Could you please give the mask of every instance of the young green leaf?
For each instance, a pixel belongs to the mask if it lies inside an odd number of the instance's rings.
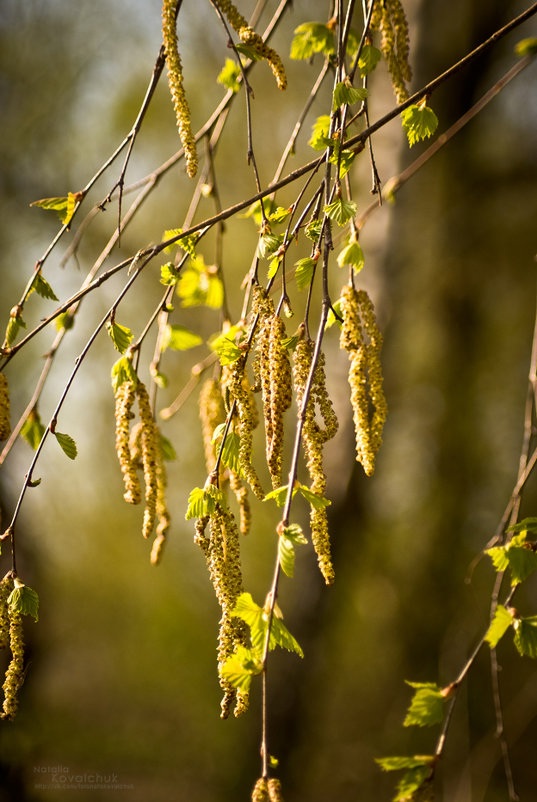
[[[275,210],[267,214],[268,220],[272,223],[278,224],[283,222],[291,213],[291,209],[286,209],[280,206],[278,206]]]
[[[195,246],[199,238],[199,233],[195,232],[195,233],[184,236],[180,240],[165,247],[163,252],[170,252],[175,248],[179,247],[193,258],[196,258]],[[171,229],[165,231],[162,238],[163,242],[177,237],[183,233],[182,228],[177,228]]]
[[[259,61],[263,58],[258,51],[254,46],[242,43],[236,43],[235,48],[239,53],[252,61]]]
[[[221,365],[231,364],[241,357],[242,352],[232,339],[222,335],[209,343],[212,350],[214,350],[220,361]]]
[[[331,163],[339,167],[339,177],[341,178],[345,176],[354,161],[356,154],[349,150],[343,150],[340,156],[340,148],[339,143],[335,142],[330,158]]]
[[[168,348],[181,351],[188,350],[201,344],[204,340],[199,335],[180,325],[170,325],[168,324],[164,331],[162,341],[162,351]]]
[[[356,240],[352,240],[337,256],[337,262],[340,268],[346,265],[351,265],[356,273],[360,272],[364,265],[364,255],[360,245]]]
[[[369,74],[374,70],[381,59],[382,55],[380,50],[370,45],[364,45],[358,63],[362,78]]]
[[[161,274],[160,283],[161,283],[167,286],[178,284],[177,283],[179,279],[179,274],[175,268],[174,264],[170,262],[161,266]]]
[[[438,125],[438,119],[433,110],[426,106],[424,101],[417,105],[412,105],[403,111],[401,115],[403,127],[406,133],[409,145],[412,146],[418,142],[433,135]]]
[[[406,715],[404,722],[404,726],[430,726],[442,722],[444,715],[444,697],[442,693],[442,689],[434,683],[420,683],[407,681],[408,685],[415,689],[415,691]]]
[[[29,414],[21,428],[20,433],[24,440],[30,445],[33,450],[36,450],[45,432],[45,428],[41,421],[38,411],[34,408]]]
[[[248,693],[251,683],[252,677],[260,674],[262,670],[262,666],[259,657],[255,651],[238,644],[234,653],[225,661],[220,670],[220,676],[230,682],[235,688],[239,689],[244,693]]]
[[[54,432],[56,439],[63,451],[69,459],[74,460],[78,454],[76,444],[72,437],[67,434],[58,432]]]
[[[14,588],[6,601],[11,610],[22,615],[29,615],[33,617],[37,623],[38,619],[39,601],[37,592],[31,588],[21,583],[16,579]]]
[[[273,614],[270,635],[269,649],[274,649],[276,645],[296,654],[302,658],[304,655],[303,651],[299,644],[283,623],[282,620]]]
[[[74,316],[69,312],[65,312],[57,316],[55,320],[55,326],[58,331],[63,329],[68,330],[72,328],[74,324]]]
[[[235,93],[239,91],[240,85],[238,79],[241,74],[240,68],[234,60],[227,58],[224,66],[218,76],[216,80],[227,89]]]
[[[486,634],[485,639],[489,644],[492,649],[496,648],[498,643],[504,635],[508,628],[514,624],[514,619],[512,615],[503,605],[499,604],[496,609],[494,617]]]
[[[354,88],[348,77],[346,77],[344,81],[337,83],[333,93],[333,111],[344,105],[351,105],[359,101],[362,101],[366,99],[368,95],[367,89],[363,88]]]
[[[514,643],[519,653],[523,656],[528,656],[532,658],[537,658],[537,615],[525,618],[515,619],[514,624],[515,630]]]
[[[211,514],[215,511],[217,501],[222,507],[226,506],[225,496],[223,492],[213,484],[206,484],[205,488],[194,488],[189,495],[187,511],[185,515],[186,520],[193,518],[200,518]]]
[[[6,329],[5,338],[6,344],[9,348],[14,343],[19,332],[20,328],[26,328],[26,324],[20,315],[16,316],[10,316],[8,324]]]
[[[532,534],[537,534],[537,517],[527,517],[518,523],[510,526],[506,529],[508,531],[517,533],[525,531]]]
[[[40,273],[36,273],[32,285],[31,290],[35,290],[36,293],[42,297],[49,300],[57,301],[59,300],[49,283],[44,278]]]
[[[404,770],[405,772],[397,787],[397,792],[393,802],[418,802],[421,798],[425,801],[425,797],[417,796],[417,792],[419,792],[432,780],[436,758],[428,755],[417,755],[413,757],[394,757],[375,759],[377,763],[383,771],[397,771]]]
[[[298,489],[301,494],[311,506],[312,508],[316,509],[320,509],[330,505],[331,501],[315,493],[305,486],[301,484],[298,487]]]
[[[314,274],[316,262],[313,258],[302,258],[295,263],[295,277],[298,290],[302,290],[310,285]]]
[[[269,265],[269,268],[267,272],[267,278],[272,279],[277,273],[280,265],[282,261],[282,256],[278,255],[272,259]]]
[[[67,196],[46,198],[30,203],[30,206],[34,206],[53,211],[57,213],[60,220],[64,225],[69,225],[75,210],[77,202],[81,199],[80,193],[73,193],[69,192]]]
[[[106,324],[107,331],[116,349],[121,353],[125,352],[131,343],[133,336],[132,331],[127,327],[122,326],[116,323],[110,323],[110,320]]]
[[[111,375],[112,386],[115,394],[122,383],[128,381],[132,381],[135,385],[137,382],[137,375],[133,367],[131,359],[123,356],[112,366]]]
[[[334,144],[334,140],[329,138],[330,122],[330,115],[321,115],[316,120],[312,127],[312,136],[308,142],[309,146],[316,150],[321,151]]]
[[[308,239],[314,242],[318,241],[321,233],[322,227],[322,220],[313,220],[307,224],[304,231],[305,234]]]
[[[341,326],[342,315],[341,306],[342,303],[341,298],[332,303],[332,307],[329,311],[326,325],[327,329],[336,323]],[[338,314],[339,318],[335,316]]]
[[[260,257],[268,259],[273,257],[283,243],[283,235],[276,235],[269,233],[261,235],[258,246],[258,253]]]
[[[535,552],[532,544],[526,541],[528,529],[521,529],[505,546],[489,548],[486,552],[490,556],[497,571],[504,571],[509,567],[511,571],[511,584],[515,585],[523,581],[537,570],[537,553]]]
[[[186,268],[182,270],[177,286],[177,293],[182,302],[182,307],[188,307],[204,305],[213,308],[221,308],[223,300],[223,286],[214,265],[206,265],[202,256],[197,256],[191,260]]]
[[[323,53],[328,56],[335,52],[334,37],[332,30],[326,24],[315,22],[307,22],[298,26],[294,31],[294,37],[291,46],[290,57],[295,60],[305,60],[310,58],[317,53]]]
[[[287,527],[284,527],[279,537],[278,546],[278,557],[280,565],[283,571],[288,577],[292,578],[294,574],[295,554],[295,545],[307,543],[307,540],[303,534],[300,526],[296,524],[292,524]]]
[[[266,494],[263,501],[271,500],[275,500],[278,507],[282,507],[285,503],[285,501],[287,494],[288,486],[286,485],[275,489]],[[292,494],[294,498],[295,493],[296,495],[297,490],[295,487]]]
[[[350,219],[356,215],[357,211],[357,204],[353,201],[344,200],[341,196],[323,208],[326,215],[340,226],[345,225]]]
[[[222,462],[232,470],[235,474],[240,475],[242,474],[239,457],[240,437],[236,432],[228,431],[222,450]],[[226,425],[224,422],[215,429],[212,440],[216,442],[221,439]]]

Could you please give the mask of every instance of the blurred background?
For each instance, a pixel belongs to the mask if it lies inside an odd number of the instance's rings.
[[[486,627],[494,576],[488,558],[470,566],[498,527],[517,475],[535,310],[537,205],[537,66],[533,63],[366,224],[361,240],[367,263],[359,281],[373,296],[385,338],[384,365],[389,417],[375,475],[367,481],[354,461],[345,355],[340,353],[334,331],[327,338],[329,385],[342,427],[326,453],[336,583],[326,589],[308,547],[299,549],[295,579],[282,581],[280,604],[306,658],[275,653],[270,670],[270,736],[287,802],[392,798],[395,777],[379,773],[374,757],[434,751],[436,731],[401,727],[411,693],[403,680],[451,682]],[[259,772],[259,698],[254,688],[250,713],[238,720],[220,721],[215,652],[219,613],[201,552],[192,542],[193,524],[183,518],[189,491],[206,480],[195,393],[163,430],[179,454],[168,470],[173,527],[161,567],[150,567],[148,543],[141,539],[141,510],[126,507],[114,449],[114,402],[108,374],[117,355],[103,333],[85,361],[60,417],[59,430],[72,434],[80,452],[74,464],[49,442],[35,472],[43,484],[27,494],[18,526],[19,574],[40,596],[40,621],[25,623],[30,662],[16,721],[0,724],[0,801],[101,799],[218,801],[246,800]],[[0,219],[1,319],[4,326],[36,263],[59,228],[54,214],[28,207],[32,201],[81,189],[129,131],[140,106],[160,45],[160,3],[139,0],[84,3],[3,0],[0,9]],[[507,799],[495,726],[488,652],[483,650],[460,693],[438,782],[439,798],[457,802]],[[288,59],[293,29],[304,21],[329,19],[325,3],[295,0],[273,39],[288,68],[289,88],[283,98],[264,63],[252,72],[254,144],[263,183],[268,183],[320,66]],[[528,7],[526,2],[507,2],[483,9],[476,0],[409,2],[415,90]],[[534,662],[519,657],[508,637],[498,650],[506,730],[517,788],[523,800],[534,795],[534,746],[537,735],[537,675]],[[212,9],[184,1],[180,16],[179,40],[195,130],[203,124],[223,94],[215,79],[230,51]],[[516,41],[537,33],[534,19],[516,30],[433,94],[430,102],[444,131],[512,66]],[[183,223],[192,190],[179,163],[162,179],[106,264],[111,265]],[[123,285],[113,280],[88,297],[56,360],[38,408],[47,423],[78,354]],[[151,173],[180,147],[165,79],[160,81],[127,172],[127,185]],[[62,265],[63,246],[46,263],[45,277],[62,299],[75,292],[116,225],[115,205],[93,219],[74,258]],[[256,190],[247,164],[242,92],[218,149],[218,187],[224,208]],[[261,604],[270,582],[274,556],[274,510],[255,504],[255,529],[243,543],[245,586]],[[228,221],[223,266],[233,319],[240,317],[242,293],[234,292],[249,268],[258,236],[251,220]],[[8,364],[13,423],[27,404],[54,334],[49,327]],[[408,149],[397,119],[372,139],[382,182],[404,169],[427,145]],[[119,322],[139,332],[162,293],[157,263],[120,308]],[[33,453],[21,440],[1,468],[2,523],[7,526]],[[159,408],[173,402],[203,348],[192,354],[165,354],[169,387],[159,395]],[[378,119],[395,104],[384,67],[372,76],[370,118]],[[312,157],[306,143],[313,120],[330,107],[330,80],[320,93],[288,169]],[[369,167],[365,153],[350,175],[360,211],[371,203]],[[208,336],[219,328],[218,315],[195,309],[182,312],[180,322]],[[105,790],[51,788],[53,775],[107,778]],[[122,156],[89,195],[87,209],[106,196],[119,174]],[[25,314],[29,328],[55,307],[33,295]],[[516,601],[523,615],[537,612],[537,589],[531,585]],[[529,481],[520,516],[537,515],[536,481]],[[215,240],[208,236],[201,249],[208,263],[214,260]],[[215,212],[211,199],[205,199],[197,220]],[[260,31],[276,7],[269,2],[258,27]],[[277,197],[282,206],[295,199],[291,188]],[[1,575],[11,568],[5,544]],[[143,365],[153,356],[149,345],[142,352]],[[245,16],[254,4],[241,2]]]

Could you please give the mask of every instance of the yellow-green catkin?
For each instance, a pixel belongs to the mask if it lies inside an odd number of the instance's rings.
[[[246,374],[246,355],[242,355],[239,359],[223,368],[222,377],[222,385],[229,393],[231,399],[235,402],[237,418],[236,428],[239,435],[239,461],[242,473],[255,495],[260,499],[264,499],[264,493],[258,477],[251,460],[253,448],[253,430],[257,425],[258,419],[254,396]]]
[[[412,75],[409,60],[409,27],[403,7],[400,0],[383,0],[383,2],[376,2],[371,21],[371,29],[381,31],[381,49],[389,70],[395,95],[398,103],[404,102],[408,97],[407,83],[411,80]]]
[[[242,43],[253,48],[259,57],[266,60],[269,64],[276,80],[279,89],[285,90],[287,84],[287,80],[283,64],[278,54],[264,42],[261,36],[252,29],[233,3],[229,0],[215,0],[215,4],[226,17],[230,25],[237,33]]]
[[[8,611],[9,623],[9,644],[11,652],[11,660],[7,669],[3,686],[4,700],[3,705],[3,709],[1,717],[8,720],[14,720],[18,707],[18,695],[24,681],[24,646],[22,616],[20,613],[14,611],[10,608]]]
[[[209,378],[202,385],[199,398],[199,412],[202,428],[202,435],[207,473],[211,474],[214,469],[216,462],[218,449],[216,444],[213,440],[213,435],[216,427],[225,421],[225,413],[224,404],[219,383],[214,378]]]
[[[10,571],[2,580],[0,583],[0,649],[4,649],[9,646],[10,638],[9,631],[10,627],[9,610],[7,601],[14,587],[14,583],[12,574]]]
[[[158,433],[152,414],[149,397],[145,386],[139,379],[136,385],[136,392],[141,422],[141,456],[145,487],[145,506],[143,519],[142,532],[144,538],[150,538],[156,521],[158,485],[157,468],[158,450],[160,446]]]
[[[130,431],[130,422],[134,416],[132,409],[135,398],[135,387],[133,381],[126,381],[119,386],[115,397],[116,443],[116,450],[124,482],[125,489],[124,498],[128,503],[137,504],[141,502],[141,489],[139,480],[136,470],[136,464],[132,457],[129,443]]]
[[[320,352],[303,418],[302,443],[311,480],[310,490],[323,497],[326,489],[326,477],[323,466],[323,444],[336,435],[338,422],[326,388],[325,357]],[[331,549],[326,508],[316,508],[312,507],[310,511],[310,525],[313,545],[317,556],[319,567],[326,584],[332,584],[335,578],[331,555]],[[314,342],[300,338],[294,354],[293,376],[299,416],[302,410],[306,385],[311,366],[314,350]],[[317,403],[324,425],[323,429],[316,420],[315,411]]]
[[[269,798],[270,802],[284,802],[282,792],[282,788],[280,780],[276,778],[270,778],[267,783],[268,793]]]
[[[268,789],[268,782],[266,778],[260,777],[256,782],[252,792],[251,798],[251,802],[270,802],[270,799]]]
[[[269,374],[269,391],[267,397],[263,397],[265,419],[267,428],[266,435],[266,455],[273,488],[281,487],[282,481],[282,459],[284,440],[284,427],[283,423],[284,413],[290,406],[292,401],[291,378],[291,369],[287,350],[283,343],[286,335],[284,321],[275,314],[270,321],[268,362]]]
[[[9,391],[7,379],[3,373],[0,373],[0,441],[7,439],[11,433],[10,418],[10,406]]]
[[[230,486],[237,500],[239,507],[239,530],[242,535],[247,535],[251,527],[251,510],[248,495],[248,490],[241,480],[239,475],[230,470],[229,480],[230,478]]]
[[[195,138],[192,131],[190,111],[184,90],[182,64],[178,49],[175,12],[177,4],[175,0],[163,0],[162,13],[162,28],[168,73],[168,80],[176,117],[178,129],[185,156],[187,173],[192,178],[197,172],[197,158]]]
[[[157,441],[156,455],[157,479],[156,516],[157,520],[156,535],[153,543],[150,558],[151,565],[157,565],[160,563],[166,542],[167,536],[171,521],[166,498],[167,478],[164,458],[161,443],[160,433],[158,428],[155,424],[155,430]]]
[[[227,680],[220,675],[220,670],[226,661],[234,652],[238,644],[246,645],[246,629],[244,623],[232,614],[237,598],[242,591],[242,576],[240,562],[239,532],[233,515],[230,510],[216,503],[214,512],[210,517],[210,535],[206,556],[211,579],[222,613],[219,630],[218,645],[218,664],[221,688],[224,692],[221,708],[221,717],[226,718],[229,714],[232,706],[235,701],[234,715],[239,715],[247,709],[247,696],[238,690]]]
[[[376,322],[373,306],[365,291],[357,292],[350,284],[343,288],[341,308],[343,320],[340,343],[341,347],[349,352],[350,365],[349,370],[349,382],[351,390],[351,401],[356,439],[356,451],[357,459],[363,466],[366,475],[372,476],[375,466],[375,458],[382,441],[382,432],[387,412],[387,407],[383,389],[380,355],[382,344],[382,338]]]

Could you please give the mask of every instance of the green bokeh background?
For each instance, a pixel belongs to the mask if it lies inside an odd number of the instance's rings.
[[[493,534],[516,480],[535,310],[537,75],[534,63],[409,182],[365,227],[361,241],[367,258],[362,281],[374,297],[385,338],[384,365],[390,414],[375,477],[368,481],[354,464],[344,359],[334,333],[326,336],[329,380],[342,428],[327,452],[336,584],[326,590],[309,549],[300,548],[295,579],[283,581],[279,600],[288,625],[305,650],[305,659],[275,654],[269,675],[271,751],[279,758],[286,802],[391,798],[394,777],[380,774],[373,758],[393,754],[428,753],[437,733],[401,727],[411,693],[402,680],[451,682],[486,626],[494,574],[484,558],[470,575],[471,563]],[[140,510],[125,507],[113,446],[114,420],[109,371],[116,356],[104,333],[83,366],[59,421],[80,447],[75,464],[49,443],[36,471],[44,482],[27,496],[18,527],[19,575],[40,594],[40,622],[26,624],[30,663],[16,722],[0,724],[0,800],[140,800],[206,802],[246,799],[259,772],[259,697],[254,691],[251,710],[242,720],[220,721],[215,652],[219,613],[201,553],[192,543],[193,525],[183,520],[188,492],[205,480],[195,396],[163,428],[180,455],[168,474],[173,528],[162,565],[154,570],[140,532]],[[31,201],[80,189],[128,132],[140,105],[160,43],[160,4],[148,0],[81,3],[3,0],[0,10],[0,230],[1,310],[4,322],[58,225],[53,216],[27,206]],[[438,783],[439,798],[453,802],[507,799],[495,729],[488,653],[482,652],[461,691]],[[415,71],[412,87],[417,89],[527,6],[513,1],[485,12],[477,1],[410,3]],[[289,68],[289,89],[282,99],[265,64],[252,74],[255,146],[263,180],[268,183],[316,73],[307,65],[286,59],[295,25],[310,19],[327,20],[325,4],[296,1],[273,40]],[[505,724],[520,798],[533,798],[537,699],[536,666],[506,642],[499,645]],[[222,95],[214,79],[229,52],[211,6],[184,1],[178,30],[195,128],[204,121]],[[515,41],[537,33],[534,21],[525,24],[435,93],[431,101],[444,131],[512,65]],[[111,265],[182,223],[191,189],[180,165],[164,178],[112,257]],[[88,298],[59,356],[39,406],[47,421],[79,352],[122,286],[115,279]],[[162,80],[141,131],[126,183],[142,178],[177,150],[178,141],[166,85]],[[224,207],[255,191],[245,156],[244,100],[240,97],[218,151],[218,185]],[[244,544],[244,583],[260,604],[269,586],[275,550],[275,511],[255,502],[256,525]],[[76,259],[61,267],[61,250],[48,260],[45,275],[62,299],[79,287],[87,268],[115,227],[112,207],[93,221]],[[241,294],[234,291],[249,268],[258,235],[251,220],[228,221],[223,265],[234,318],[240,315]],[[35,339],[8,367],[14,421],[27,402],[51,339],[50,331]],[[383,181],[408,164],[426,145],[408,151],[397,120],[373,138]],[[121,308],[119,321],[139,332],[161,293],[156,264]],[[8,522],[32,454],[21,441],[1,468],[2,519]],[[163,367],[171,380],[158,405],[169,405],[190,374],[190,359],[171,353]],[[107,776],[109,788],[100,792],[49,788],[57,767],[63,776]],[[384,70],[372,80],[371,117],[377,119],[394,104]],[[360,210],[369,203],[370,171],[364,154],[351,175]],[[182,311],[180,322],[208,336],[218,328],[217,316]],[[102,200],[117,177],[118,163],[91,194],[88,204]],[[536,613],[537,591],[531,583],[517,603],[525,614]],[[33,296],[28,306],[29,326],[53,308]],[[521,515],[537,515],[535,482],[529,483]],[[322,91],[306,127],[329,106],[329,88]],[[290,167],[312,157],[302,137]],[[214,258],[214,240],[208,237],[202,248],[208,262]],[[284,190],[277,202],[292,203],[293,190]],[[3,574],[11,567],[4,544]],[[208,200],[199,215],[214,213]]]

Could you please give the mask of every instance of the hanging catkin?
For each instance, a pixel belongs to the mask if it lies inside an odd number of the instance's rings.
[[[226,17],[230,25],[238,34],[240,41],[244,44],[253,48],[259,58],[264,59],[268,62],[276,79],[279,89],[285,90],[287,84],[287,80],[283,64],[278,54],[263,41],[262,37],[252,29],[233,3],[229,0],[214,0],[214,3]]]
[[[124,498],[128,503],[137,504],[141,502],[141,488],[136,469],[136,463],[132,456],[129,441],[129,432],[130,422],[134,416],[132,409],[135,398],[135,387],[133,381],[125,381],[117,389],[115,398],[116,404],[115,412],[116,426],[116,450],[124,482],[125,489]]]
[[[307,466],[311,479],[311,491],[323,497],[326,489],[326,477],[323,466],[323,444],[334,436],[338,427],[337,419],[327,392],[324,365],[324,355],[320,352],[303,418],[302,441]],[[317,556],[319,567],[327,585],[334,581],[334,571],[332,563],[330,541],[327,516],[325,507],[316,508],[312,507],[310,513],[310,525],[313,545]],[[302,411],[307,380],[310,372],[314,350],[314,342],[300,338],[294,353],[293,377],[299,416]],[[315,406],[317,402],[326,428],[322,429],[315,418]]]
[[[407,83],[412,79],[411,70],[409,62],[409,31],[408,24],[404,10],[400,0],[384,0],[380,2],[376,1],[371,20],[371,29],[381,31],[381,50],[386,61],[391,78],[394,91],[398,103],[404,102],[408,97]]]
[[[162,15],[162,31],[168,71],[168,80],[176,117],[177,125],[184,152],[187,172],[190,177],[195,176],[197,169],[197,158],[195,138],[192,131],[190,112],[183,84],[183,74],[181,60],[178,49],[176,26],[176,0],[163,0]]]
[[[13,577],[10,571],[4,578],[0,584],[0,646],[4,648],[9,646],[11,653],[11,659],[6,672],[3,687],[4,700],[1,718],[10,720],[14,720],[18,707],[18,695],[24,681],[24,648],[22,614],[13,610],[8,604],[8,599],[14,587]]]
[[[349,370],[349,382],[351,390],[351,401],[356,439],[356,450],[357,460],[363,465],[366,475],[372,476],[375,466],[375,458],[382,441],[382,432],[387,412],[387,407],[383,389],[380,355],[382,344],[382,337],[377,325],[372,304],[365,290],[358,292],[350,285],[346,285],[342,291],[341,308],[343,319],[340,343],[341,347],[349,352],[350,365]]]

